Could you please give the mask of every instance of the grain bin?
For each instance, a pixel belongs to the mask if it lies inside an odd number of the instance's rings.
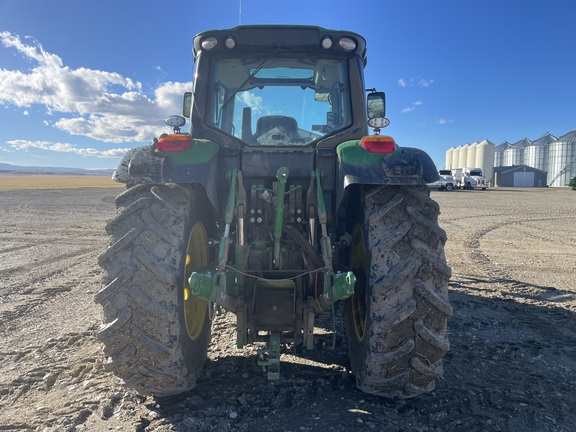
[[[474,165],[475,167],[479,167],[483,170],[484,175],[488,181],[492,181],[493,177],[495,162],[495,145],[488,140],[484,140],[477,144],[476,153],[476,161]]]
[[[511,145],[508,141],[505,140],[495,148],[495,155],[494,166],[497,167],[503,166],[503,155],[504,151],[508,149]]]
[[[468,148],[466,160],[464,167],[477,167],[476,162],[476,153],[478,145],[478,142],[475,142],[471,144]]]
[[[556,187],[560,186],[564,186],[569,182],[572,177],[576,176],[576,128],[561,137],[557,140],[549,144],[548,180],[548,185]]]
[[[452,169],[454,166],[454,161],[453,163],[454,157],[454,153],[455,149],[456,148],[452,147],[446,151],[445,168],[448,169]]]
[[[549,144],[557,140],[558,138],[548,132],[541,137],[531,143],[524,148],[523,159],[523,164],[544,171],[548,171],[548,164]]]
[[[510,166],[521,165],[523,162],[523,153],[524,149],[527,145],[531,144],[532,141],[527,138],[525,138],[513,144],[503,152],[502,166]]]
[[[458,159],[457,166],[454,168],[464,168],[466,165],[467,159],[468,149],[470,145],[469,144],[465,144],[465,145],[458,147]]]

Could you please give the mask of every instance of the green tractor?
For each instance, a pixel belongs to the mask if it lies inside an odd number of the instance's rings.
[[[334,304],[342,300],[350,364],[358,388],[367,393],[387,397],[409,398],[431,390],[443,374],[442,359],[449,347],[446,322],[452,312],[447,287],[451,272],[444,255],[445,231],[438,226],[439,205],[431,199],[427,184],[438,180],[437,168],[427,154],[417,149],[398,146],[392,138],[379,133],[387,124],[384,93],[365,89],[366,41],[358,34],[310,26],[271,26],[265,25],[203,32],[194,38],[195,77],[193,91],[183,96],[183,116],[170,116],[165,121],[174,131],[126,154],[113,177],[129,187],[116,198],[117,214],[106,227],[112,243],[98,258],[104,273],[104,286],[94,297],[103,309],[103,323],[97,336],[103,342],[107,368],[138,392],[163,397],[193,389],[207,356],[215,307],[232,312],[237,318],[237,347],[256,343],[260,348],[256,361],[267,370],[269,379],[279,379],[281,346],[292,343],[313,350],[315,319],[322,313],[334,313]],[[189,132],[179,131],[189,121]]]

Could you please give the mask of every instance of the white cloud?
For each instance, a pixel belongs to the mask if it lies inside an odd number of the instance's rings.
[[[411,104],[412,106],[404,108],[401,112],[402,113],[407,113],[412,112],[419,106],[423,105],[423,102],[421,101],[416,101]]]
[[[435,122],[440,125],[444,125],[449,124],[454,122],[454,119],[439,119]]]
[[[433,79],[429,79],[419,78],[417,81],[417,86],[424,87],[429,87],[434,81]]]
[[[411,87],[415,86],[420,87],[429,87],[434,81],[433,79],[429,79],[418,77],[416,78],[412,78],[408,79],[400,78],[398,81],[398,85],[401,87]]]
[[[73,135],[87,136],[93,139],[98,140],[116,143],[135,141],[147,141],[151,139],[158,129],[158,126],[152,126],[141,118],[133,117],[126,115],[117,115],[109,114],[107,115],[90,115],[85,117],[63,118],[54,123],[56,127]]]
[[[89,156],[101,158],[109,158],[122,156],[130,149],[124,148],[118,148],[106,150],[103,151],[91,148],[80,148],[68,143],[55,143],[47,141],[12,140],[7,142],[14,150],[23,151],[27,151],[30,149],[38,149],[55,152],[66,153],[73,153],[84,156]]]
[[[242,102],[252,109],[253,112],[258,113],[262,111],[263,107],[263,101],[261,97],[254,94],[250,92],[242,92],[242,94],[240,95]]]
[[[177,82],[166,82],[158,87],[155,91],[155,96],[158,106],[162,108],[171,114],[178,113],[182,111],[182,100],[184,92],[193,90],[190,82],[185,83]]]
[[[168,82],[160,85],[154,92],[154,100],[143,93],[141,84],[117,73],[83,68],[72,69],[65,65],[59,56],[46,52],[40,43],[33,41],[29,44],[22,41],[20,37],[9,32],[0,32],[0,40],[4,47],[14,49],[32,63],[30,69],[25,71],[0,69],[0,105],[10,104],[25,109],[34,104],[43,105],[47,113],[53,115],[64,115],[53,123],[56,127],[70,134],[84,136],[108,142],[123,142],[146,141],[153,137],[165,117],[181,111],[181,100],[183,92],[192,88],[191,83]]]
[[[45,52],[41,44],[35,41],[30,37],[26,38],[32,40],[33,45],[27,45],[23,43],[17,35],[12,35],[10,32],[4,31],[0,33],[0,39],[2,40],[2,44],[6,47],[11,47],[15,48],[23,55],[27,58],[42,64],[56,68],[62,67],[62,60],[56,55]]]

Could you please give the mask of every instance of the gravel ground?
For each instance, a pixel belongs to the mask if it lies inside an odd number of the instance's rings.
[[[448,232],[447,257],[453,271],[449,294],[455,313],[448,323],[451,348],[445,359],[445,376],[434,392],[411,400],[384,400],[358,392],[349,371],[341,313],[319,317],[315,350],[288,349],[282,354],[282,379],[271,383],[257,366],[255,348],[235,349],[234,316],[225,314],[215,317],[209,360],[195,390],[171,399],[142,398],[126,388],[102,367],[103,355],[95,336],[100,322],[100,311],[92,297],[100,288],[101,274],[96,257],[109,243],[103,226],[114,213],[113,200],[118,188],[1,191],[0,201],[0,431],[254,431],[259,430],[306,431],[575,431],[576,369],[576,231],[574,220],[576,193],[567,189],[502,189],[431,193],[441,206],[440,224]]]

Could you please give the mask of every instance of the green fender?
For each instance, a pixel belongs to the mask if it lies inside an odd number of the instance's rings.
[[[354,184],[365,185],[417,185],[435,182],[439,177],[435,164],[427,153],[415,148],[397,146],[396,151],[390,154],[384,154],[370,153],[362,148],[360,140],[351,140],[338,145],[337,149],[338,163],[338,178],[337,206],[339,205],[344,195],[346,188]]]
[[[214,208],[218,208],[217,189],[218,181],[217,174],[219,145],[207,140],[193,139],[191,149],[179,152],[158,152],[155,145],[135,148],[126,153],[113,174],[113,179],[118,182],[129,184],[196,183],[203,186]]]

